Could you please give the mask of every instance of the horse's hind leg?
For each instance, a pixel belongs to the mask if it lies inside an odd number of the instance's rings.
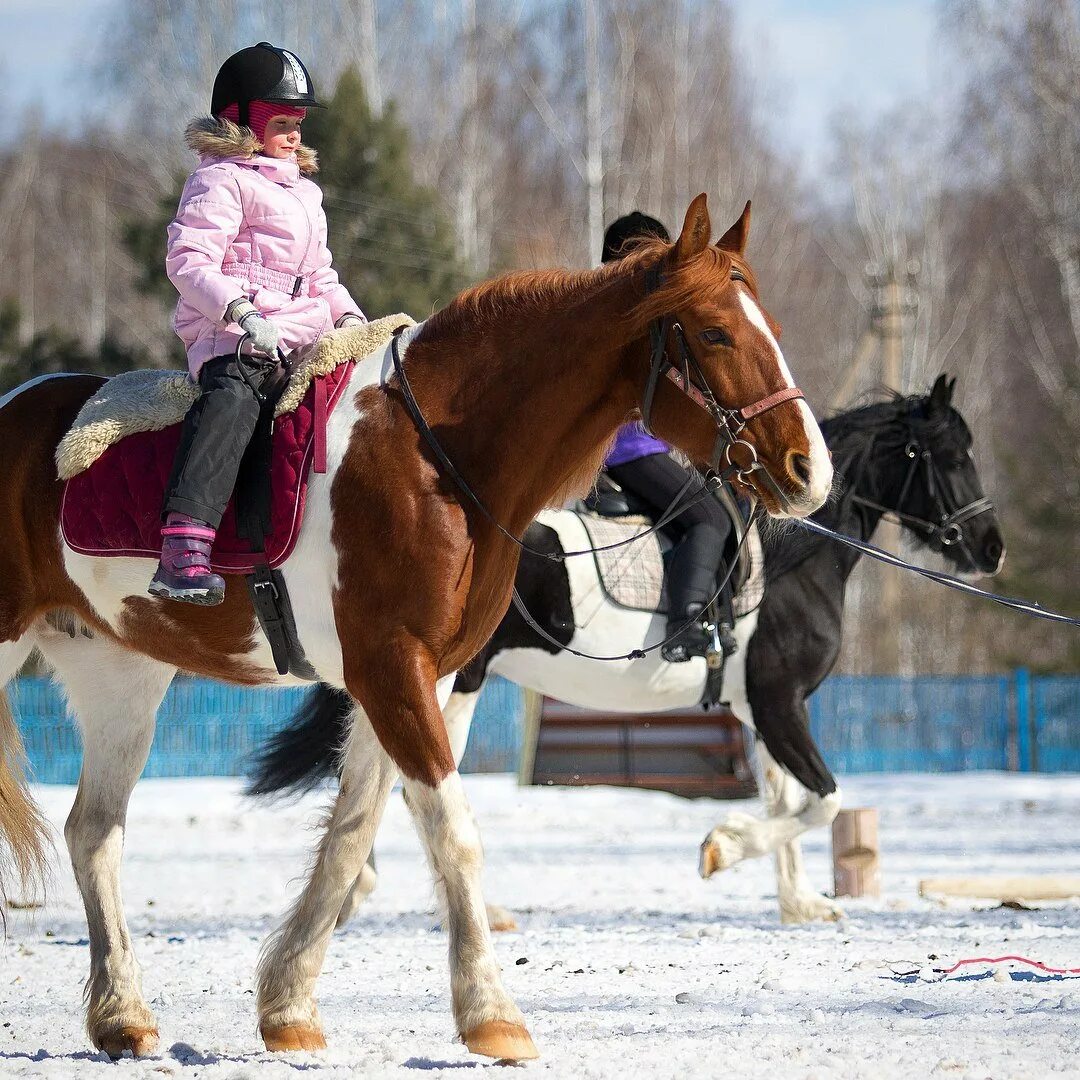
[[[127,650],[103,637],[87,638],[47,629],[38,636],[41,649],[63,683],[82,734],[83,760],[77,795],[65,826],[65,835],[88,922],[91,967],[86,989],[87,1031],[94,1045],[114,1058],[129,1052],[137,1057],[153,1053],[159,1039],[155,1019],[143,999],[140,972],[124,916],[119,877],[129,796],[145,764],[153,736],[156,713],[176,669]]]
[[[368,857],[397,770],[376,737],[363,711],[355,710],[343,763],[339,792],[318,851],[316,861],[304,889],[282,927],[267,942],[258,970],[258,1003],[261,1035],[269,1051],[322,1049],[326,1045],[313,991],[342,903]]]

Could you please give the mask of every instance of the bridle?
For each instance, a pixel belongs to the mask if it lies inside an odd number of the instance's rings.
[[[740,436],[751,420],[786,402],[805,398],[798,387],[787,387],[742,408],[727,409],[717,401],[690,346],[682,325],[669,316],[660,316],[652,321],[649,328],[651,347],[650,368],[641,408],[643,427],[651,433],[651,418],[656,393],[661,377],[665,377],[694,403],[708,413],[716,428],[717,435],[710,461],[710,470],[729,478],[734,477],[749,486],[749,474],[762,471],[775,495],[786,505],[789,500],[760,461],[753,445]],[[645,296],[657,290],[663,278],[658,265],[646,271]],[[672,363],[667,354],[667,340],[670,332],[678,347],[678,364]],[[740,464],[731,454],[737,446],[750,455],[747,464]],[[746,282],[745,276],[734,267],[731,272],[732,283]]]
[[[866,465],[873,442],[868,444],[850,488],[850,501],[880,512],[885,519],[921,531],[929,541],[935,540],[943,547],[959,546],[974,566],[976,562],[964,536],[963,525],[981,514],[994,510],[992,501],[984,496],[951,510],[947,505],[944,479],[931,452],[913,438],[906,443],[904,453],[910,463],[894,509],[858,494],[856,489]],[[921,467],[924,471],[927,494],[936,505],[937,521],[932,521],[907,512],[903,508],[912,484]]]

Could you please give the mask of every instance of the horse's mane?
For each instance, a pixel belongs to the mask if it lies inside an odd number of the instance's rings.
[[[425,322],[421,335],[459,332],[475,324],[501,321],[513,315],[549,313],[553,307],[580,301],[614,285],[639,276],[646,269],[667,264],[667,256],[674,245],[655,238],[645,238],[633,244],[622,258],[590,270],[549,269],[517,271],[502,275],[467,289]],[[740,258],[710,245],[697,256],[676,270],[663,273],[659,287],[640,300],[632,310],[633,322],[643,327],[652,319],[684,308],[705,290],[729,281],[732,265],[739,269],[756,295],[756,280],[750,267]]]
[[[821,422],[820,427],[830,450],[858,455],[870,441],[885,446],[903,445],[915,432],[930,438],[944,433],[952,425],[948,409],[934,414],[927,409],[928,395],[922,394],[903,395],[891,390],[874,391],[882,397],[834,414]]]
[[[672,244],[653,238],[644,238],[628,246],[621,258],[592,270],[575,271],[560,269],[522,271],[506,274],[466,290],[424,323],[417,340],[434,335],[475,334],[478,329],[525,316],[549,316],[598,296],[607,289],[625,289],[629,281],[636,281],[640,299],[621,307],[622,334],[627,342],[645,331],[651,320],[681,310],[705,291],[729,286],[732,266],[737,266],[756,296],[756,282],[752,272],[742,259],[710,246],[674,271],[669,267]],[[585,494],[592,487],[611,443],[602,446],[559,484],[549,503],[554,506]],[[664,268],[657,289],[645,294],[645,271],[658,266]]]

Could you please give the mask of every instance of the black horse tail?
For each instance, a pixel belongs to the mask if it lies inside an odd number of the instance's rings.
[[[755,711],[755,722],[758,732],[770,754],[780,766],[793,776],[801,784],[822,798],[838,790],[836,781],[821,755],[806,722],[801,717],[782,724],[768,723],[769,712],[763,711],[761,721]]]
[[[259,796],[299,796],[311,790],[324,780],[338,777],[340,757],[348,731],[348,724],[354,705],[348,693],[320,683],[305,698],[300,707],[283,728],[275,734],[255,758],[245,794]]]

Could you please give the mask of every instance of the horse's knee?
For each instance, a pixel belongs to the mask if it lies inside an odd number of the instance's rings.
[[[841,807],[842,799],[841,790],[838,788],[829,794],[824,796],[811,795],[804,815],[809,826],[819,827],[831,824],[836,817]]]
[[[442,875],[452,872],[469,875],[479,872],[483,861],[483,852],[479,828],[461,787],[460,776],[455,771],[435,788],[421,783],[410,783],[406,785],[409,795],[409,807],[419,822],[439,871]]]

